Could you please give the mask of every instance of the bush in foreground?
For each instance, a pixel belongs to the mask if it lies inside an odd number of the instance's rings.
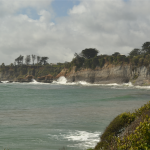
[[[134,111],[136,112],[130,113],[131,112],[126,113],[126,112],[119,115],[112,121],[101,136],[101,140],[96,146],[94,149],[95,150],[149,150],[150,148],[150,102],[149,102],[137,110]]]

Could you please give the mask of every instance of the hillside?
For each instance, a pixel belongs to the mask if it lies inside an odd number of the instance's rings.
[[[150,102],[149,102],[134,112],[133,113],[127,112],[123,113],[119,115],[109,124],[100,138],[101,139],[99,143],[98,142],[94,149],[89,149],[92,150],[109,150],[107,149],[116,150],[136,150],[134,149],[141,150],[148,150],[150,147]]]

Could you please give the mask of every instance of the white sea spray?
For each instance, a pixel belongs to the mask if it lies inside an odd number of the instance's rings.
[[[98,141],[99,143],[100,138],[99,138],[101,134],[101,132],[90,132],[84,131],[74,130],[76,131],[68,130],[70,131],[65,131],[65,133],[60,132],[59,135],[55,135],[49,134],[49,137],[59,140],[66,140],[75,142],[77,144],[72,144],[66,146],[68,147],[77,147],[81,149],[85,149],[94,147],[95,146]]]

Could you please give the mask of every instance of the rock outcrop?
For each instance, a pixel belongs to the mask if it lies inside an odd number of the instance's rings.
[[[17,82],[32,82],[32,79],[34,79],[34,76],[31,75],[27,75],[25,78],[21,77],[18,78],[14,81]]]
[[[65,68],[63,69],[62,70],[55,78],[57,79],[62,76],[67,77],[67,75],[69,71],[69,70]]]
[[[48,75],[40,77],[37,78],[38,83],[39,82],[50,83],[53,81],[53,76],[50,74],[48,74]]]

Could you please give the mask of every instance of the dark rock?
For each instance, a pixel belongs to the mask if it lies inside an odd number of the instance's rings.
[[[45,80],[45,76],[41,76],[43,77],[38,77],[37,80],[40,81]]]

